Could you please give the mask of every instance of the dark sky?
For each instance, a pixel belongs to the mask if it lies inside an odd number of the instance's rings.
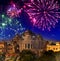
[[[51,31],[46,30],[42,31],[43,30],[36,28],[38,27],[33,27],[30,21],[29,20],[29,16],[27,15],[28,14],[23,11],[20,17],[20,20],[22,21],[20,21],[25,29],[23,32],[28,29],[29,30],[30,30],[35,33],[38,34],[40,34],[44,39],[49,40],[55,40],[60,41],[60,18],[59,21],[56,25],[55,28],[51,28]],[[8,5],[9,5],[11,1],[12,1],[17,4],[21,6],[21,7],[25,4],[20,0],[0,0],[0,4],[1,10],[0,8],[0,13],[5,13],[7,6]],[[4,34],[12,33],[11,32],[11,31],[6,32],[6,30]],[[12,35],[9,39],[13,37],[14,35],[13,31],[12,34]],[[3,38],[3,36],[0,36],[0,38]],[[27,1],[28,1],[29,0],[27,0]],[[59,0],[59,2],[60,2],[60,1]]]

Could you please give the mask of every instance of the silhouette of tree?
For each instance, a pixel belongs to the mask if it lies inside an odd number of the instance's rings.
[[[56,61],[55,57],[55,53],[52,51],[45,51],[41,57],[40,56],[39,61]]]
[[[20,55],[20,61],[34,61],[38,58],[36,58],[36,54],[34,52],[27,50],[23,50]]]

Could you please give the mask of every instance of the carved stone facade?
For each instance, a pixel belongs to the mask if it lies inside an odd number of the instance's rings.
[[[5,43],[4,42],[0,42],[0,53],[1,55],[4,51],[5,53]]]
[[[19,35],[16,35],[15,38],[14,37],[12,41],[15,47],[16,47],[17,53],[19,51],[21,52],[22,50],[32,50],[32,51],[38,52],[39,51],[39,52],[45,50],[46,47],[46,41],[43,40],[43,38],[41,36],[33,33],[31,31],[26,31],[20,37]],[[17,46],[17,47],[16,46]],[[18,50],[19,49],[19,50]]]
[[[32,31],[25,31],[22,35],[18,35],[18,34],[10,41],[6,42],[6,46],[5,44],[6,48],[6,52],[9,54],[13,53],[11,54],[18,53],[19,53],[23,50],[28,50],[35,51],[33,52],[40,54],[38,53],[46,49],[46,40],[45,42],[41,36],[31,32]]]

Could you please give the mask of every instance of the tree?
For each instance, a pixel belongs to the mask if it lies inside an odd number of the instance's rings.
[[[5,59],[5,54],[3,53],[4,54],[0,54],[0,61],[4,61]]]
[[[55,53],[52,51],[45,51],[41,57],[40,56],[39,61],[56,61],[55,57]]]
[[[36,54],[33,52],[29,50],[23,50],[20,55],[20,61],[35,61],[36,59]]]

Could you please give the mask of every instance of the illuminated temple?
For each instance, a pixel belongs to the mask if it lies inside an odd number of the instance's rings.
[[[0,44],[0,53],[12,54],[19,53],[23,50],[30,50],[36,53],[37,54],[39,54],[43,51],[47,51],[51,50],[55,52],[56,52],[60,51],[60,43],[58,42],[55,43],[55,44],[51,42],[48,42],[44,40],[43,39],[41,36],[31,32],[32,31],[25,31],[22,35],[18,35],[18,33],[12,40],[8,41],[1,41]]]
[[[46,44],[42,37],[39,35],[35,34],[30,31],[25,31],[21,36],[17,34],[12,40],[8,41],[4,41],[0,42],[0,52],[3,52],[3,49],[5,53],[6,51],[8,54],[21,52],[23,50],[30,50],[35,52],[38,53],[41,51],[45,50],[46,46]],[[2,44],[2,42],[3,42],[3,43]]]

